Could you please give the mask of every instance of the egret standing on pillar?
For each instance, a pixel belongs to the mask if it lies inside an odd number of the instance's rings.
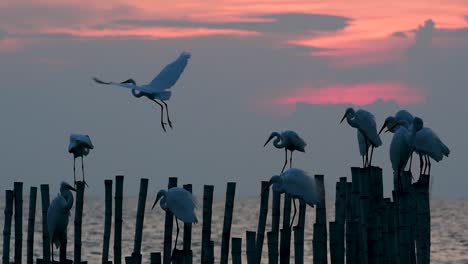
[[[71,134],[70,137],[70,141],[68,149],[69,153],[72,153],[74,158],[73,165],[74,180],[76,184],[76,165],[75,167],[76,158],[81,157],[82,165],[83,182],[85,182],[83,156],[87,156],[89,153],[90,149],[93,149],[94,147],[88,135],[76,134]]]
[[[116,82],[105,82],[93,77],[93,80],[97,83],[107,85],[113,85],[129,89],[134,97],[139,98],[143,96],[159,105],[161,109],[161,125],[164,131],[166,131],[164,119],[164,105],[166,109],[167,120],[170,128],[172,128],[172,123],[169,117],[168,105],[165,101],[169,100],[171,96],[171,91],[168,90],[177,82],[184,70],[187,64],[191,54],[187,52],[183,52],[175,61],[165,66],[162,70],[149,84],[141,85],[137,85],[133,78],[120,83]]]
[[[340,122],[341,124],[345,118],[346,118],[349,125],[357,129],[361,133],[365,140],[365,151],[366,149],[364,167],[371,166],[373,153],[374,148],[381,146],[382,142],[377,132],[375,117],[369,112],[365,110],[360,109],[356,111],[352,108],[348,108]],[[371,146],[371,153],[369,158],[368,149]],[[359,133],[358,138],[359,140]]]
[[[287,164],[288,156],[287,151],[290,150],[290,169],[292,166],[292,155],[295,150],[305,153],[305,146],[307,145],[305,142],[296,132],[288,130],[280,133],[276,132],[272,132],[270,136],[264,145],[264,147],[274,138],[273,144],[276,148],[281,149],[285,148],[285,160],[284,165],[281,171],[282,174]]]

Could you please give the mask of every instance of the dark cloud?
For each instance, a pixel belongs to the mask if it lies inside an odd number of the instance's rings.
[[[247,30],[251,30],[263,32],[280,33],[298,33],[310,31],[334,31],[342,29],[348,25],[350,18],[339,16],[316,14],[294,13],[284,13],[282,14],[278,14],[261,16],[256,18],[270,19],[273,21],[259,22],[231,22],[223,23],[197,22],[182,20],[119,20],[106,24],[97,25],[96,28],[99,29],[127,26],[142,27],[156,26],[197,28],[199,27],[218,28]]]
[[[394,37],[407,38],[407,36],[405,32],[399,31],[397,32],[395,32],[390,35]]]

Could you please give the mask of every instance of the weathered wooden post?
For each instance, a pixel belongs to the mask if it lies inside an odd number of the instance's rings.
[[[347,181],[346,177],[341,177],[337,183],[336,186],[335,212],[336,232],[335,257],[335,263],[344,264],[345,248],[345,231],[346,209],[347,205],[346,202],[347,196],[346,198],[347,188]],[[330,251],[332,250],[330,246]],[[331,240],[331,234],[330,237]]]
[[[285,193],[283,197],[284,197],[283,216],[283,223],[282,230],[280,230],[280,264],[289,264],[290,262],[290,247],[291,241],[290,243],[291,237],[290,221],[291,215],[291,196]]]
[[[269,199],[269,182],[267,181],[262,181],[261,184],[261,199],[259,217],[258,226],[256,236],[256,245],[257,263],[260,264],[261,262],[262,252],[264,240],[266,223],[268,213]]]
[[[104,181],[105,189],[105,213],[104,232],[103,237],[102,264],[108,264],[109,262],[108,257],[109,259],[109,253],[110,237],[112,221],[112,180],[106,180]]]
[[[231,248],[232,264],[241,264],[242,262],[242,238],[239,238],[233,237],[231,243]]]
[[[82,241],[81,243],[82,223],[82,219],[84,200],[84,194],[85,184],[83,181],[80,181],[76,182],[76,199],[75,210],[74,233],[74,263],[76,263],[80,264],[81,262],[81,247]]]
[[[202,232],[201,255],[201,259],[202,263],[207,263],[208,259],[205,253],[208,251],[208,247],[211,240],[211,229],[212,211],[213,193],[214,189],[214,185],[204,185],[203,202],[203,213]]]
[[[328,254],[327,249],[327,228],[326,211],[325,194],[324,179],[324,175],[315,175],[315,179],[317,187],[319,191],[319,195],[320,201],[316,207],[316,220],[313,228],[313,256],[314,264],[325,264],[328,262],[327,259]]]
[[[339,263],[338,260],[338,253],[337,242],[338,238],[337,233],[338,232],[337,227],[337,222],[329,222],[329,234],[330,240],[329,238],[330,250],[330,259],[332,264]]]
[[[137,264],[141,264],[142,261],[141,248],[143,232],[144,217],[148,186],[148,179],[143,177],[140,181],[140,186],[136,220],[135,234],[134,241],[134,247],[131,257],[132,255],[133,262]]]
[[[123,196],[123,186],[124,176],[120,175],[115,177],[116,184],[115,195],[115,205],[114,228],[114,264],[121,264],[122,258],[122,250],[121,246],[122,240],[122,228],[123,220],[122,216]]]
[[[278,235],[274,233],[276,232],[274,231],[269,231],[271,232],[267,232],[268,248],[268,263],[271,264],[277,264],[278,262]]]
[[[13,210],[14,194],[12,190],[6,190],[5,193],[5,203],[6,201],[4,212],[5,217],[3,233],[3,250],[2,263],[4,264],[8,264],[10,263],[9,259],[10,247],[11,225],[13,213]]]
[[[51,244],[48,231],[47,216],[48,208],[50,203],[49,190],[49,185],[47,184],[41,184],[40,186],[41,192],[42,214],[42,233],[43,241],[42,245],[43,249],[43,257],[42,261],[45,263],[50,263],[51,259],[50,251],[51,249]]]
[[[257,262],[256,251],[256,232],[252,231],[246,231],[246,245],[247,263],[250,264],[254,264]]]
[[[213,264],[214,262],[214,241],[210,240],[208,244],[206,250],[207,248],[206,254],[207,264]]]
[[[184,224],[183,243],[184,263],[185,264],[191,264],[193,261],[193,254],[191,248],[192,227],[192,224]],[[192,193],[192,184],[187,184],[183,185],[183,188],[191,193]]]
[[[164,264],[168,264],[171,262],[171,258],[172,254],[171,255],[172,243],[173,219],[173,215],[170,211],[166,211],[165,214],[165,220],[164,241],[164,247],[163,262]],[[171,177],[169,178],[168,189],[178,186],[177,185],[177,178],[175,177]]]
[[[349,264],[358,263],[358,221],[358,213],[357,209],[358,205],[358,193],[354,193],[354,189],[355,181],[346,184],[346,263]]]
[[[417,224],[416,229],[418,235],[417,244],[417,264],[426,264],[430,263],[430,246],[431,242],[430,240],[431,236],[430,221],[430,200],[429,191],[430,175],[420,175],[420,177],[415,184],[416,194],[417,211],[416,220]]]
[[[23,182],[14,182],[14,204],[15,226],[15,253],[14,258],[16,264],[21,264],[22,262],[22,219],[23,211],[22,213],[23,207]]]
[[[34,262],[33,255],[34,237],[35,215],[36,209],[37,187],[30,187],[29,206],[28,223],[27,244],[27,264],[33,264]]]
[[[273,190],[272,191],[272,216],[271,225],[272,225],[271,229],[272,233],[271,234],[272,236],[276,236],[275,238],[271,237],[271,242],[272,244],[270,246],[270,238],[269,241],[269,256],[270,254],[270,249],[273,255],[276,255],[276,262],[272,262],[277,264],[278,260],[278,255],[279,251],[278,249],[278,245],[280,230],[279,228],[280,224],[280,219],[281,209],[280,211],[281,203],[281,193],[277,191]]]
[[[236,186],[236,182],[228,182],[227,185],[226,197],[225,206],[224,219],[222,235],[221,249],[220,264],[228,264],[229,249],[230,235],[232,222],[232,218],[234,205],[234,201]]]
[[[159,252],[154,252],[150,253],[150,264],[161,264],[161,253]]]
[[[411,264],[411,244],[410,223],[409,212],[410,208],[409,204],[410,202],[411,182],[412,176],[410,172],[404,171],[401,174],[401,188],[397,192],[398,201],[397,205],[398,209],[398,228],[399,242],[400,264]]]
[[[364,217],[367,216],[366,224],[367,230],[367,237],[368,259],[368,263],[382,263],[382,246],[380,220],[381,208],[383,196],[382,171],[379,167],[370,167],[363,170],[363,175],[365,180],[361,181],[361,187],[362,194],[367,194],[367,200],[363,200],[367,210],[363,213]],[[361,195],[362,198],[365,195]]]
[[[298,225],[293,227],[294,231],[294,245],[295,263],[303,263],[304,261],[304,235],[305,225],[306,207],[306,203],[301,199],[299,202]]]
[[[368,186],[370,173],[368,168],[360,168],[352,167],[353,188],[357,188],[358,200],[358,215],[359,219],[358,232],[359,243],[358,250],[359,248],[358,258],[362,264],[367,264],[368,262],[367,225],[367,216],[369,200],[369,191]]]

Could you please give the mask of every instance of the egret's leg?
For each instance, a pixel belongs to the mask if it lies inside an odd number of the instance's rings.
[[[168,124],[172,130],[172,123],[169,116],[168,106],[166,102],[164,101],[161,102],[164,104],[164,105],[166,109],[166,112]]]
[[[413,152],[411,152],[410,157],[409,171],[411,172],[412,162]]]
[[[371,149],[371,153],[369,161],[369,164],[367,165],[371,166],[372,162],[373,153],[374,149],[374,147],[372,144]]]
[[[179,227],[177,217],[176,219],[176,229],[177,229],[176,233],[176,237],[174,249],[178,248],[177,247],[177,244],[179,232]]]
[[[420,175],[423,175],[423,159],[421,154],[417,154],[419,155],[420,165]]]
[[[296,206],[295,200],[293,197],[292,201],[293,199],[294,211],[293,215],[290,225],[290,230],[291,230],[293,225],[297,209]]]
[[[51,247],[52,255],[51,253],[52,260],[52,264],[54,261],[54,247],[52,242]]]
[[[81,157],[82,163],[82,169],[83,181],[85,184],[85,185],[89,187],[90,186],[86,183],[85,179],[84,168],[84,161],[83,156]]]
[[[161,125],[165,133],[166,131],[165,126],[163,126],[167,123],[164,122],[164,118],[163,116],[164,112],[164,108],[162,104],[157,101],[153,99],[150,99],[154,102],[160,106],[161,110]]]
[[[424,168],[424,174],[427,175],[428,171],[427,173],[428,165],[428,160],[426,155],[424,155],[424,163],[425,161]]]
[[[292,159],[293,151],[291,151],[290,156],[290,168],[292,168]]]
[[[366,164],[365,163],[364,154],[362,157],[363,168],[364,168]]]
[[[427,174],[430,175],[431,175],[431,163],[430,159],[428,155],[426,155],[427,158],[428,170]]]
[[[76,163],[76,159],[74,156],[73,164],[73,168],[74,178],[74,183],[76,187],[76,165],[75,167]]]
[[[280,174],[282,174],[283,173],[285,168],[287,164],[287,149],[285,149],[285,161],[284,165]]]

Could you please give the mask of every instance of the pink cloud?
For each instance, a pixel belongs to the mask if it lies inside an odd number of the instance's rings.
[[[305,88],[295,91],[290,95],[284,96],[274,100],[274,103],[287,106],[302,102],[302,103],[319,104],[340,104],[367,105],[379,100],[385,100],[383,101],[393,100],[403,105],[423,102],[425,98],[424,94],[419,90],[399,83],[366,83],[368,84],[348,85],[340,84],[318,88],[319,89]]]

